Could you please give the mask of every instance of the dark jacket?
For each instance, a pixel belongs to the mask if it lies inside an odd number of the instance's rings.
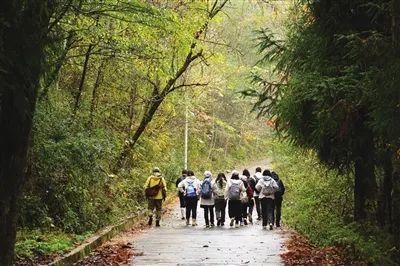
[[[250,186],[253,190],[253,191],[257,191],[255,189],[256,185],[256,181],[255,181],[254,177],[250,177],[248,180],[248,182]]]
[[[279,188],[277,192],[275,192],[275,199],[282,200],[283,196],[285,192],[285,187],[282,181],[276,173],[272,173],[272,177],[276,182],[278,184]]]
[[[185,179],[186,177],[187,176],[183,176],[179,177],[176,181],[176,188],[178,188],[179,183]],[[181,196],[185,195],[184,194],[183,192],[179,191],[178,190],[178,195]]]

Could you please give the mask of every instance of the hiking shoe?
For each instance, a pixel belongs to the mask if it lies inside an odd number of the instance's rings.
[[[230,226],[232,227],[234,224],[234,219],[231,219]]]
[[[148,225],[151,226],[153,221],[153,217],[151,216],[150,216],[148,221]]]
[[[156,227],[160,227],[160,221],[158,220],[156,220]]]
[[[269,225],[269,229],[272,230],[273,230],[273,226],[271,222]]]
[[[243,225],[248,225],[247,219],[244,219],[243,223],[245,224]]]

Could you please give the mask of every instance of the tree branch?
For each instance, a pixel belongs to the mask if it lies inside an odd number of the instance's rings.
[[[207,83],[198,83],[182,84],[180,85],[174,86],[170,89],[170,93],[171,92],[184,87],[188,87],[203,86],[207,86],[209,85],[208,81]]]

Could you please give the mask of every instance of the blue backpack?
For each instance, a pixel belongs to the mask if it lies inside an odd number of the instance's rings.
[[[209,180],[208,178],[204,180],[201,186],[201,197],[204,199],[210,199],[212,196],[212,187],[210,179]]]
[[[186,196],[192,198],[197,197],[196,189],[194,185],[194,181],[190,182],[188,180],[187,184],[188,184],[186,188]]]

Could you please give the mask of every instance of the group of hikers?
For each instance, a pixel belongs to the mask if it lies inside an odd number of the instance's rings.
[[[262,220],[262,225],[263,229],[269,228],[271,231],[274,226],[280,227],[282,203],[285,190],[283,182],[276,173],[267,169],[262,171],[261,167],[257,167],[253,176],[246,168],[241,175],[237,170],[232,171],[229,180],[224,173],[219,173],[215,179],[210,171],[205,171],[203,180],[199,180],[191,170],[183,170],[181,176],[176,180],[176,185],[180,202],[181,214],[181,219],[186,221],[186,225],[197,226],[197,213],[198,203],[200,200],[200,207],[204,209],[205,227],[215,227],[215,217],[218,226],[225,226],[226,217],[226,208],[228,205],[228,213],[231,227],[237,227],[253,223],[253,211],[255,206],[257,216],[257,220]],[[145,193],[148,200],[149,219],[148,224],[151,226],[153,222],[153,213],[156,212],[156,226],[160,226],[162,203],[166,196],[167,187],[165,179],[162,176],[159,168],[153,168],[153,175],[146,180],[145,187]]]

